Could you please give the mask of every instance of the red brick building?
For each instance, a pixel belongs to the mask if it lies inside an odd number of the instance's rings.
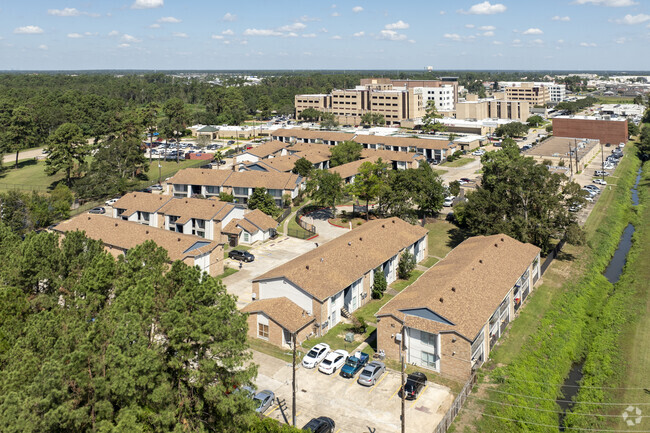
[[[627,120],[619,118],[611,119],[581,116],[560,116],[552,119],[553,131],[554,136],[560,137],[598,139],[602,143],[618,144],[622,142],[626,143],[628,139],[628,133]]]

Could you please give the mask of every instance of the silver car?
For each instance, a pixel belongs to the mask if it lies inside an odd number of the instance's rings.
[[[273,392],[269,390],[264,390],[257,393],[254,397],[254,401],[256,405],[256,412],[263,414],[272,404],[274,400],[275,396]]]
[[[377,361],[372,361],[363,369],[358,378],[358,384],[366,386],[371,386],[375,384],[383,374],[385,371],[385,364],[381,362]]]

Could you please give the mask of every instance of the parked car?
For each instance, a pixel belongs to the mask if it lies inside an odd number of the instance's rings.
[[[228,257],[235,260],[238,260],[246,262],[253,262],[255,258],[253,254],[249,253],[248,251],[240,250],[233,250],[228,253]]]
[[[319,371],[326,374],[332,374],[336,372],[341,366],[343,366],[348,356],[348,352],[344,350],[337,350],[328,354],[319,365]]]
[[[89,210],[89,213],[94,214],[105,214],[106,212],[105,208],[103,207],[96,207]]]
[[[150,187],[146,187],[148,188],[145,188],[137,191],[139,192],[148,193],[152,193],[152,188]]]
[[[272,391],[268,390],[264,390],[254,395],[254,400],[256,404],[256,412],[263,414],[272,404],[274,399],[275,399],[275,395]]]
[[[569,206],[569,211],[572,212],[578,212],[583,207],[580,205],[575,205],[570,207]]]
[[[588,184],[583,188],[591,190],[597,193],[597,194],[601,192],[600,188],[595,185]]]
[[[383,374],[385,371],[385,364],[379,361],[372,361],[361,372],[357,381],[360,385],[371,386],[375,384]]]
[[[112,199],[108,200],[104,203],[108,206],[111,206],[116,203],[119,199],[120,198],[114,198]]]
[[[596,191],[589,189],[585,188],[581,189],[586,192],[589,196],[590,197],[592,197],[598,194]]]
[[[302,429],[303,430],[312,433],[334,433],[335,429],[335,422],[331,418],[325,417],[318,417],[310,420]]]
[[[601,170],[597,170],[594,172],[594,176],[609,176],[610,174],[609,172]]]
[[[416,399],[419,395],[422,390],[426,385],[427,381],[426,374],[419,372],[415,372],[407,375],[407,380],[402,390],[401,388],[398,395],[401,397],[403,392],[405,395],[405,399],[410,400]]]
[[[315,368],[327,355],[330,351],[330,346],[325,343],[319,343],[313,347],[303,359],[302,363],[303,367],[308,368]]]
[[[454,196],[449,196],[445,198],[443,204],[444,207],[451,207],[455,198]]]
[[[158,184],[150,186],[150,189],[153,190],[158,191],[162,191],[163,189],[162,185]]]
[[[229,140],[227,143],[227,145],[230,145],[235,144],[235,141],[233,140]]]
[[[459,183],[462,184],[464,184],[472,182],[471,179],[467,178],[461,178],[460,180],[459,178]]]
[[[593,197],[592,196],[588,196],[583,198],[588,202],[589,202],[593,203],[594,201]]]
[[[481,156],[485,154],[486,153],[485,150],[481,149],[475,150],[477,151],[472,152],[472,155],[477,156]]]
[[[607,182],[605,180],[598,178],[594,179],[593,178],[593,183],[599,184],[602,185],[607,185]]]
[[[341,370],[340,375],[347,378],[352,378],[368,363],[369,359],[369,354],[361,352],[356,352],[353,356],[349,356]]]

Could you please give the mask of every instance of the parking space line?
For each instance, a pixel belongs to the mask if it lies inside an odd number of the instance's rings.
[[[273,412],[279,408],[279,405],[277,405],[265,416],[270,416]]]
[[[394,393],[393,393],[389,399],[390,401],[395,395],[396,394],[397,394],[401,387],[402,386],[398,387]]]
[[[388,376],[388,372],[385,372],[383,376],[381,377],[379,381],[375,383],[368,392],[369,393],[373,391],[381,382],[382,381]]]
[[[410,407],[412,408],[417,402],[419,399],[424,393],[429,386],[429,384],[427,384],[424,389],[420,392],[419,396],[414,400]]]
[[[356,383],[356,381],[355,377],[353,377],[348,380],[350,380],[350,384],[349,382],[348,387],[355,383]]]
[[[336,432],[337,433],[339,433],[341,431],[340,427]]]

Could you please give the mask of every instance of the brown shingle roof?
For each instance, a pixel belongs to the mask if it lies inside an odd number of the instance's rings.
[[[329,169],[330,172],[337,173],[344,179],[348,178],[352,176],[357,175],[362,164],[366,162],[375,162],[375,159],[368,158],[364,158],[359,160],[348,163]]]
[[[236,187],[241,187],[258,188],[263,187],[269,189],[282,189],[293,190],[296,186],[298,184],[299,176],[293,173],[275,172],[247,171],[243,171],[241,172],[233,172],[224,184],[225,186]]]
[[[527,243],[522,243],[504,234],[474,237],[466,240],[449,253],[444,259],[428,270],[411,285],[382,307],[376,315],[378,317],[391,315],[403,321],[408,326],[434,333],[445,331],[454,331],[472,341],[522,275],[540,252],[539,248]],[[399,310],[426,308],[454,324],[451,325],[405,314]]]
[[[122,215],[129,216],[138,211],[152,213],[154,213],[168,202],[173,197],[166,195],[162,195],[149,193],[133,192],[125,195],[116,202],[114,203],[113,207],[117,209],[124,209]]]
[[[266,168],[272,171],[285,172],[290,172],[294,168],[296,160],[301,159],[297,156],[293,155],[287,155],[283,156],[278,156],[273,158],[269,158],[261,160],[255,163],[249,164],[248,166],[257,164]]]
[[[253,224],[263,231],[266,231],[270,229],[278,227],[278,222],[274,219],[260,210],[256,209],[244,215],[244,219],[245,219]]]
[[[229,170],[218,170],[195,168],[186,168],[188,169],[183,169],[178,172],[170,179],[168,183],[173,184],[190,184],[199,185],[220,186],[224,184],[224,183],[233,172]]]
[[[357,134],[354,138],[355,141],[361,144],[380,144],[394,146],[423,148],[428,149],[446,149],[450,148],[448,140],[429,139],[423,138],[401,137]]]
[[[323,301],[352,284],[368,272],[380,265],[426,235],[428,231],[421,227],[412,225],[398,218],[391,218],[367,222],[361,226],[254,279],[253,282],[284,277],[318,299]]]
[[[309,315],[299,306],[284,296],[279,298],[267,299],[254,301],[243,308],[242,312],[254,314],[257,313],[263,313],[289,332],[294,333],[299,331],[314,321],[314,317]]]
[[[208,199],[194,198],[173,198],[166,203],[159,211],[159,213],[179,217],[177,223],[184,224],[192,218],[207,220],[220,220],[217,215],[226,216],[234,207],[234,205],[212,198]]]
[[[296,137],[302,139],[331,140],[336,141],[342,141],[351,140],[355,134],[351,133],[337,132],[327,131],[309,130],[294,128],[296,129],[279,129],[271,133],[272,136],[285,137]]]
[[[81,214],[69,220],[60,223],[53,229],[63,233],[71,231],[84,231],[88,237],[102,241],[106,244],[125,250],[130,249],[148,240],[152,240],[159,246],[167,250],[171,260],[182,260],[187,257],[194,257],[214,250],[220,243],[195,236],[178,233],[133,222],[120,220],[101,215]],[[202,246],[191,249],[198,244]]]
[[[239,219],[234,218],[230,220],[226,226],[222,228],[222,233],[239,235],[242,231],[242,230],[239,226],[238,228]]]
[[[374,158],[374,160],[381,158],[385,162],[394,161],[405,162],[409,162],[421,160],[425,159],[423,155],[412,152],[393,151],[387,150],[363,149],[361,153],[362,158]]]
[[[302,152],[308,153],[317,152],[329,157],[331,150],[332,146],[330,145],[319,143],[295,143],[287,147],[287,151],[291,153]]]
[[[282,142],[275,140],[274,140],[261,144],[257,147],[250,149],[245,152],[260,158],[265,158],[279,151],[287,146],[287,143]]]

